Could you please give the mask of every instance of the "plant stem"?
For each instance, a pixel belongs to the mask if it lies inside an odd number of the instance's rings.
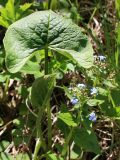
[[[71,129],[69,134],[63,147],[62,154],[62,156],[65,156],[66,153],[69,145],[70,140],[72,136],[74,128]]]
[[[47,111],[48,125],[48,150],[52,149],[51,148],[52,140],[52,127],[51,114],[51,109],[49,103],[47,106]]]
[[[48,149],[52,148],[51,147],[52,139],[52,128],[51,115],[51,111],[49,103],[47,106],[47,111],[48,125]],[[48,73],[48,47],[46,44],[45,51],[45,75],[49,74]]]
[[[41,141],[39,137],[38,140],[37,139],[35,149],[34,153],[33,160],[37,160],[37,155],[41,146]]]
[[[45,51],[45,75],[49,74],[48,73],[48,46],[46,44]]]
[[[46,146],[42,133],[41,125],[41,121],[43,113],[43,109],[40,109],[38,115],[38,119],[37,117],[36,123],[37,135],[38,139],[37,139],[35,148],[33,158],[33,160],[37,160],[37,155],[39,151],[41,146],[43,147],[44,151],[46,150]]]
[[[51,0],[49,0],[48,3],[48,10],[51,9]]]

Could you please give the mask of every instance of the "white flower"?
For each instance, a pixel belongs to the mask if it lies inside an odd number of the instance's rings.
[[[90,93],[91,95],[98,94],[98,92],[97,88],[93,87],[94,88],[90,89]]]
[[[83,89],[87,86],[86,85],[82,83],[79,83],[77,86],[78,88]]]

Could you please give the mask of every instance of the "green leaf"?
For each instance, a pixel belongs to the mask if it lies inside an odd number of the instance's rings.
[[[9,146],[10,142],[4,140],[0,142],[0,152],[4,151],[8,146]]]
[[[104,103],[104,100],[93,99],[89,99],[87,102],[88,105],[91,106],[96,106],[101,104]]]
[[[59,15],[58,15],[52,11],[40,11],[32,14],[12,24],[8,29],[5,36],[4,40],[4,44],[6,52],[6,64],[9,71],[15,73],[13,72],[18,72],[26,62],[31,56],[32,53],[37,50],[45,49],[45,45],[46,46],[51,50],[58,52],[64,56],[68,57],[70,59],[75,63],[76,63],[80,66],[87,68],[91,67],[93,63],[93,50],[91,45],[86,35],[85,35],[81,32],[81,28],[76,25],[70,20],[66,19]]]
[[[4,18],[0,16],[0,26],[2,26],[6,28],[8,28],[9,24],[5,19],[2,19]]]
[[[24,154],[20,153],[16,156],[16,160],[30,160],[29,156],[27,155],[29,154]]]
[[[12,21],[10,20],[15,20],[15,11],[14,4],[14,0],[8,0],[7,4],[6,4],[5,8],[1,8],[0,10],[1,14],[2,17],[6,19]]]
[[[43,107],[47,104],[48,101],[49,103],[50,97],[51,96],[55,83],[55,75],[47,75],[42,77],[41,77],[35,80],[32,86],[31,97],[31,99],[33,106],[38,107],[38,106]]]
[[[67,69],[71,70],[73,73],[75,71],[75,67],[72,63],[68,63],[67,65]]]
[[[117,86],[117,84],[113,84],[113,82],[109,80],[104,80],[103,84],[111,88],[116,88]]]
[[[107,90],[100,87],[97,87],[99,94],[104,96],[108,96],[108,91]]]
[[[23,12],[30,8],[32,4],[33,3],[26,3],[22,5],[21,4],[20,8],[22,11]]]
[[[63,158],[55,156],[57,155],[53,153],[48,153],[46,156],[47,160],[65,160]]]
[[[14,160],[12,156],[10,154],[1,152],[0,155],[0,160]]]
[[[59,113],[58,116],[59,120],[60,119],[69,126],[74,127],[78,126],[77,125],[77,124],[74,119],[70,113]]]
[[[21,72],[28,74],[36,74],[41,75],[40,71],[40,67],[38,63],[30,61],[29,61],[22,67]]]
[[[81,128],[82,129],[78,128],[77,128],[74,133],[73,139],[74,139],[75,144],[86,151],[91,152],[93,152],[97,154],[100,154],[100,148],[98,143],[97,138],[93,131],[89,132],[85,129]]]
[[[105,115],[115,119],[120,119],[120,106],[114,107],[108,105],[106,106],[101,107],[102,111]]]

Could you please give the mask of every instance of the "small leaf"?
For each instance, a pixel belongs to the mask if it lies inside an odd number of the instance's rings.
[[[96,106],[101,104],[104,103],[104,100],[93,99],[89,99],[87,102],[88,105],[91,106]]]
[[[10,142],[4,140],[0,142],[0,152],[4,151],[8,146],[9,146]]]
[[[46,157],[47,157],[48,160],[65,160],[63,158],[55,156],[57,155],[53,153],[48,153]]]
[[[74,119],[70,113],[61,113],[59,114],[58,115],[59,120],[60,119],[69,126],[74,127],[78,126],[77,125],[77,124]]]
[[[99,94],[104,96],[108,96],[108,91],[107,90],[100,87],[97,87]]]
[[[20,120],[18,119],[14,119],[13,122],[13,124],[17,125],[16,126],[20,125]]]
[[[74,95],[70,94],[70,91],[67,87],[63,86],[64,91],[66,95],[70,100],[71,98],[72,100],[73,96]]]
[[[75,71],[75,67],[72,63],[68,63],[67,65],[67,69],[68,69],[74,72]]]
[[[2,26],[6,28],[8,28],[9,24],[8,23],[5,19],[2,19],[4,18],[0,16],[0,26]]]
[[[97,138],[93,131],[88,132],[86,129],[81,128],[77,128],[74,133],[73,139],[74,139],[75,144],[86,151],[91,152],[93,152],[97,154],[100,154],[101,151],[100,150],[99,144],[98,143]]]
[[[20,153],[16,156],[16,160],[30,160],[29,156],[27,155],[29,154],[24,154]]]
[[[43,105],[45,105],[49,102],[50,98],[51,95],[55,84],[55,75],[48,75],[41,77],[35,80],[32,86],[31,97],[31,99],[33,106],[38,107],[46,107]]]
[[[111,88],[116,88],[117,86],[117,84],[113,84],[112,81],[108,80],[104,80],[103,84]]]
[[[23,12],[30,8],[32,4],[33,3],[26,3],[22,5],[21,4],[20,8],[22,11]]]

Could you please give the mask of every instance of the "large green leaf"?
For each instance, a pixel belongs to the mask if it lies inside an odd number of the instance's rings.
[[[79,128],[75,130],[73,138],[74,138],[74,141],[76,145],[80,147],[86,151],[93,152],[97,154],[100,154],[100,148],[98,144],[97,138],[94,132],[92,131],[88,132],[86,129],[82,128]]]
[[[82,33],[80,28],[71,21],[57,14],[52,11],[40,11],[32,14],[12,24],[8,29],[5,36],[4,40],[4,44],[6,52],[6,65],[9,71],[14,73],[15,72],[19,71],[21,68],[31,56],[31,55],[34,51],[43,49],[46,47],[65,56],[69,58],[79,65],[83,67],[88,68],[92,66],[93,60],[93,50],[87,36]]]
[[[52,93],[55,82],[55,76],[53,75],[47,75],[42,77],[41,77],[35,80],[32,86],[31,97],[31,99],[33,106],[38,107],[40,106],[41,107],[43,106],[44,108],[47,103],[48,102],[49,102],[51,94]]]

